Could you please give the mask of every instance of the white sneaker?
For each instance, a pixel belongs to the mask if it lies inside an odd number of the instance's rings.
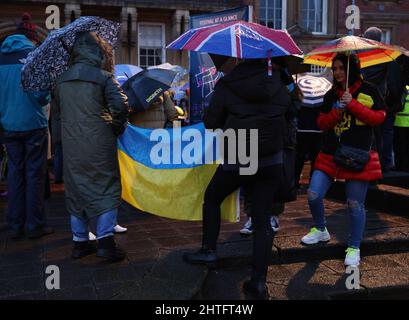
[[[278,216],[271,216],[270,221],[271,227],[274,232],[278,232],[280,229],[279,223],[279,219]]]
[[[254,230],[254,227],[252,222],[252,218],[250,216],[242,229],[240,230],[240,234],[247,235],[252,235]]]
[[[127,228],[125,228],[119,225],[116,225],[114,228],[114,232],[117,233],[123,233],[127,232]]]
[[[322,242],[326,242],[330,241],[330,235],[327,230],[326,227],[324,231],[320,231],[320,230],[314,227],[313,227],[308,234],[301,239],[301,242],[306,245],[311,245],[316,244]]]
[[[360,262],[360,249],[357,249],[349,247],[346,251],[346,255],[344,263],[345,266],[355,266],[355,267],[359,266]]]
[[[89,232],[89,241],[96,241],[96,236],[91,232]]]

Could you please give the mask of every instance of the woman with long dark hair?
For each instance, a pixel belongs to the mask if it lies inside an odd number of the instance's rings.
[[[377,88],[373,85],[362,80],[359,61],[355,55],[340,54],[335,57],[332,64],[334,79],[333,88],[325,94],[322,110],[317,120],[318,127],[325,132],[323,147],[316,160],[313,173],[308,191],[308,201],[314,222],[314,226],[307,235],[302,238],[302,243],[306,245],[316,244],[320,242],[328,242],[330,238],[326,225],[323,199],[334,180],[339,179],[345,180],[348,213],[350,217],[351,229],[344,265],[358,266],[360,261],[360,245],[365,227],[365,200],[369,182],[382,178],[381,166],[374,139],[374,127],[381,125],[385,118],[385,104]],[[348,64],[349,68],[348,87],[347,84]]]

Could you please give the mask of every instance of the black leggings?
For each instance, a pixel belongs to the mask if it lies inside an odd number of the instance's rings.
[[[306,160],[306,156],[309,155],[309,159],[311,162],[310,178],[311,178],[314,165],[316,159],[322,147],[322,143],[323,137],[322,133],[316,133],[298,132],[297,135],[296,160],[295,167],[295,177],[297,186],[298,186],[303,168]]]
[[[270,218],[273,206],[273,202],[272,198],[278,188],[280,187],[282,179],[282,165],[277,165],[260,168],[256,174],[251,176],[240,175],[238,171],[224,171],[221,165],[220,165],[208,186],[205,195],[203,209],[203,245],[214,250],[216,249],[216,244],[220,229],[221,217],[220,207],[225,198],[241,186],[249,186],[252,191],[252,217],[255,229],[255,235],[253,241],[253,267],[252,278],[265,280],[269,261],[271,257],[272,251],[273,232],[270,225]]]

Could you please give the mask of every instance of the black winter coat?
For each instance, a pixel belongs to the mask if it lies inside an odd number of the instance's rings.
[[[204,124],[207,129],[221,129],[225,131],[232,128],[238,137],[238,129],[246,129],[246,142],[247,150],[249,150],[250,137],[249,129],[258,129],[258,159],[267,157],[276,153],[283,149],[283,142],[288,134],[288,130],[285,115],[291,105],[291,99],[288,91],[286,87],[283,83],[279,71],[273,71],[272,76],[268,76],[266,64],[256,61],[253,62],[246,62],[239,65],[229,74],[220,80],[216,86],[209,107],[205,110],[204,119]]]

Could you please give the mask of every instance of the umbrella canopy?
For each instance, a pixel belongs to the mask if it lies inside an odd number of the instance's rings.
[[[373,40],[355,36],[347,36],[334,40],[328,42],[305,55],[304,63],[317,65],[325,67],[331,67],[333,58],[339,53],[349,53],[354,52],[358,57],[361,64],[361,68],[364,68],[383,63],[392,61],[399,57],[402,53],[399,48],[384,44]]]
[[[176,49],[210,53],[232,57],[249,59],[254,58],[264,58],[291,55],[292,54],[303,54],[286,30],[274,30],[258,24],[241,21],[227,22],[229,23],[220,24],[199,28],[189,30],[166,47],[169,49]]]
[[[182,81],[185,76],[189,74],[188,70],[178,65],[173,65],[169,63],[165,63],[163,64],[146,68],[149,70],[154,69],[159,69],[170,70],[176,72],[176,74],[173,85],[178,85]]]
[[[124,64],[117,64],[119,65],[115,65],[115,69],[114,74],[116,79],[120,84],[121,86],[130,78],[136,74],[142,71],[143,71],[143,69],[139,67],[134,65]]]
[[[23,67],[22,72],[22,84],[24,89],[35,90],[47,90],[51,88],[56,80],[63,72],[67,70],[70,58],[70,54],[75,42],[77,33],[82,32],[94,32],[111,45],[114,46],[118,40],[120,28],[120,23],[113,22],[99,17],[89,16],[85,16],[79,18],[67,26],[51,32],[43,43],[39,47],[29,54]]]
[[[175,71],[160,69],[153,69],[149,70],[145,70],[135,75],[126,81],[122,87],[128,97],[128,105],[136,112],[143,111],[149,108],[150,105],[161,95],[170,88],[177,73]]]
[[[287,67],[290,74],[296,74],[310,72],[311,66],[303,63],[303,56],[299,55],[290,55],[281,57],[285,63]],[[227,63],[234,60],[236,58],[231,57],[214,54],[209,54],[217,70],[223,72],[223,66]]]
[[[332,85],[330,81],[323,77],[318,77],[309,75],[306,75],[298,77],[297,82],[299,87],[303,93],[304,97],[302,104],[304,106],[313,108],[322,105],[324,96],[327,92],[327,91],[331,89]]]

